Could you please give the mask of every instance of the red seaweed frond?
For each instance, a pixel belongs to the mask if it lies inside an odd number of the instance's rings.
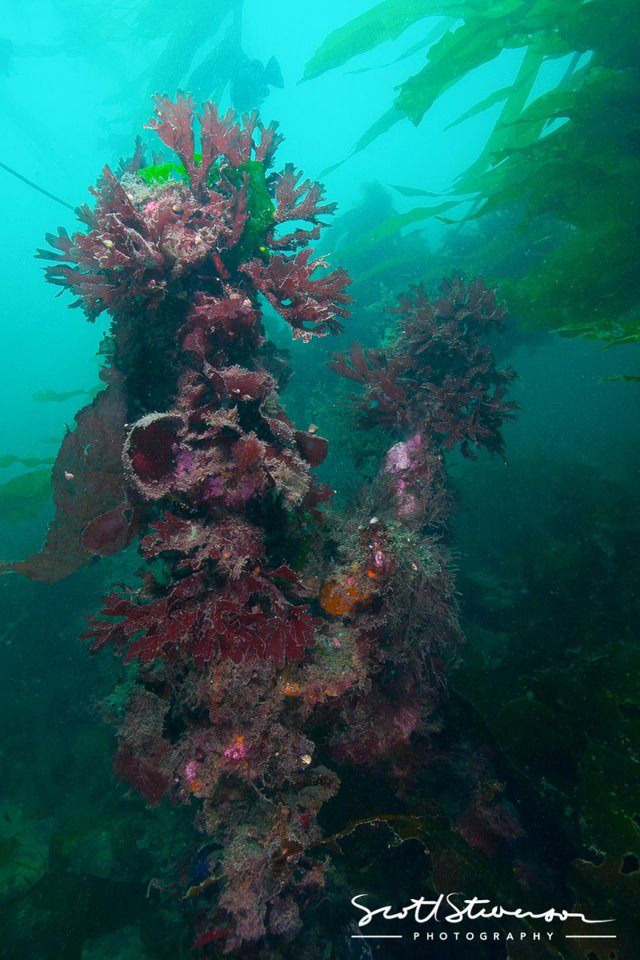
[[[484,446],[492,452],[503,453],[502,424],[514,418],[515,402],[505,400],[508,386],[516,375],[509,369],[501,371],[496,368],[490,345],[482,341],[492,329],[501,329],[505,314],[504,306],[496,300],[495,293],[479,278],[466,285],[459,276],[442,283],[439,297],[431,302],[421,286],[402,296],[394,312],[400,317],[394,345],[382,350],[363,350],[356,343],[348,356],[339,353],[329,365],[337,374],[364,385],[363,395],[354,398],[361,422],[365,426],[376,424],[397,427],[403,430],[426,430],[445,450],[459,445],[464,456],[474,459],[473,446]]]
[[[95,651],[111,645],[129,662],[138,659],[145,664],[159,658],[171,663],[191,661],[200,667],[212,660],[229,659],[236,664],[250,660],[272,660],[278,667],[301,660],[307,647],[313,644],[316,627],[322,622],[309,614],[307,605],[292,605],[273,581],[260,574],[247,573],[223,589],[212,591],[204,571],[173,584],[166,594],[157,596],[158,585],[153,582],[133,600],[114,592],[105,598],[105,606],[99,615],[90,618],[90,628],[82,637],[93,641],[91,649]]]
[[[340,268],[313,279],[312,275],[319,268],[326,267],[326,262],[321,258],[311,260],[312,250],[304,249],[291,258],[276,254],[267,263],[259,259],[253,259],[240,268],[250,276],[257,288],[280,315],[291,325],[294,337],[305,340],[342,330],[342,325],[337,318],[349,316],[346,307],[351,298],[344,291],[351,281],[347,273]]]
[[[8,566],[35,580],[54,582],[67,576],[99,555],[105,556],[116,552],[131,542],[137,530],[137,518],[141,511],[128,505],[126,485],[121,466],[121,457],[124,435],[125,405],[121,381],[113,375],[109,386],[76,416],[76,429],[66,433],[52,471],[52,478],[56,514],[49,526],[45,543],[41,550],[25,560]]]
[[[211,102],[206,102],[203,106],[203,111],[200,117],[202,156],[202,169],[205,177],[212,164],[220,157],[224,157],[232,166],[236,167],[250,159],[253,145],[252,130],[243,128],[241,123],[237,121],[234,111],[230,108],[224,116],[220,116],[217,105]]]
[[[223,157],[232,167],[238,167],[254,158],[267,168],[271,165],[275,151],[282,139],[277,133],[277,124],[272,124],[265,128],[259,120],[257,113],[248,114],[240,121],[231,107],[223,116],[219,113],[217,105],[209,101],[205,102],[201,114],[196,114],[195,102],[192,96],[178,93],[175,102],[167,97],[156,95],[155,100],[155,116],[147,123],[147,127],[154,130],[163,142],[175,152],[183,163],[194,194],[199,195],[206,189],[208,175],[214,163]],[[200,127],[200,158],[196,157],[196,137],[194,127],[197,119]],[[253,139],[256,131],[260,134],[257,142]]]
[[[292,220],[305,220],[316,223],[318,215],[333,213],[338,205],[334,202],[319,205],[324,196],[324,187],[319,183],[306,179],[301,182],[302,172],[296,170],[293,164],[286,164],[284,170],[278,177],[275,188],[276,202],[276,211],[273,217],[277,224]]]
[[[304,229],[300,228],[290,233],[272,240],[270,245],[275,249],[294,249],[299,246],[319,237],[322,228],[327,225],[318,220],[318,216],[334,214],[337,203],[321,204],[324,194],[324,187],[320,184],[307,179],[300,181],[302,173],[296,170],[293,164],[286,164],[283,172],[278,175],[275,188],[276,209],[274,215],[274,222],[279,225],[289,221],[307,221],[315,225],[311,228]]]
[[[154,130],[165,145],[171,148],[181,160],[190,179],[197,173],[195,161],[195,137],[194,132],[195,102],[192,96],[178,92],[175,102],[167,97],[156,95],[154,101],[156,116],[150,119],[146,125],[150,129]]]

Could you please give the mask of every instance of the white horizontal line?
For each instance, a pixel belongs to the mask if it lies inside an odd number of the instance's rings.
[[[351,939],[362,939],[385,938],[389,938],[402,939],[402,935],[351,935]]]
[[[616,935],[601,935],[594,934],[590,935],[565,935],[565,938],[579,939],[604,938],[616,939]]]

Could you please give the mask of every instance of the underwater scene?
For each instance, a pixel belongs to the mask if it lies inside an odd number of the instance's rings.
[[[0,33],[0,185],[3,211],[0,493],[0,960],[555,960],[634,960],[640,953],[640,451],[637,443],[640,373],[640,8],[634,0],[329,0],[321,4],[227,0],[24,0],[4,5]]]

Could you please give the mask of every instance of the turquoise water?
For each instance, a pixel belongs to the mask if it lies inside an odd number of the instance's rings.
[[[346,42],[362,52],[314,76],[308,65],[327,37],[374,6],[370,1],[297,5],[245,2],[27,2],[3,13],[0,52],[0,176],[3,200],[0,557],[7,564],[38,551],[54,513],[49,470],[74,417],[97,393],[111,319],[106,311],[90,324],[66,292],[45,283],[35,251],[55,229],[84,230],[70,208],[87,201],[105,163],[114,170],[142,132],[153,151],[162,145],[143,126],[153,114],[152,94],[191,89],[228,107],[258,107],[264,125],[276,120],[284,137],[273,168],[292,162],[338,205],[317,251],[353,274],[351,316],[337,336],[293,341],[289,324],[261,299],[263,334],[288,354],[293,376],[278,392],[296,429],[328,438],[330,453],[314,473],[336,493],[315,527],[288,481],[274,481],[271,500],[258,486],[228,513],[261,530],[268,545],[253,577],[287,564],[299,584],[275,582],[279,597],[308,606],[320,625],[302,660],[265,655],[158,663],[150,673],[107,650],[92,657],[80,636],[115,584],[140,590],[138,537],[120,553],[86,563],[57,583],[37,582],[5,570],[1,578],[0,689],[0,957],[56,960],[238,956],[242,958],[549,957],[632,960],[638,922],[638,605],[637,296],[621,265],[620,302],[603,294],[598,338],[575,337],[585,309],[576,306],[560,336],[553,304],[585,289],[578,255],[574,291],[565,274],[535,302],[547,305],[533,322],[523,305],[523,285],[573,231],[590,256],[599,179],[588,188],[582,222],[562,218],[562,195],[573,192],[556,167],[546,172],[544,213],[503,234],[504,220],[473,220],[473,192],[452,194],[500,122],[500,103],[451,125],[494,91],[514,84],[524,61],[524,45],[505,41],[475,69],[461,60],[458,80],[442,89],[418,125],[404,115],[364,147],[359,140],[391,107],[399,89],[425,65],[425,50],[475,11],[446,4],[381,4],[381,23]],[[430,414],[365,430],[345,395],[361,388],[326,368],[330,357],[356,341],[397,359],[402,339],[387,308],[419,281],[434,295],[442,276],[478,274],[505,291],[507,330],[490,338],[498,368],[518,371],[508,396],[519,404],[517,419],[504,423],[504,454],[480,449],[475,463],[435,435],[421,470],[413,492],[431,502],[443,489],[454,505],[448,520],[406,518],[400,489],[388,490],[391,449],[427,435]],[[461,926],[380,921],[365,940],[351,898],[364,892],[375,907],[456,892],[527,912],[553,908],[615,919],[610,940],[572,938],[586,931],[568,922],[469,920]],[[638,90],[624,50],[634,49],[636,24],[615,19],[600,48],[564,47],[541,61],[523,109],[599,58]],[[129,730],[157,720],[130,706],[140,689],[165,705],[162,732],[182,773],[155,796],[121,758]],[[628,136],[624,162],[609,158],[606,198],[622,239],[637,232],[633,193],[618,213],[615,198],[637,181],[637,142]],[[143,504],[140,537],[165,509],[222,529],[222,508],[190,504],[186,486],[151,504],[138,484],[128,503]],[[419,567],[465,638],[436,645],[438,603],[405,586]],[[218,756],[248,766],[200,788],[189,764],[204,764],[214,739]],[[265,410],[248,405],[242,429],[280,451],[301,448],[268,434]],[[536,5],[478,4],[485,24],[507,14],[512,34]],[[163,410],[128,406],[127,424],[189,402],[174,382]],[[251,346],[216,363],[275,371]],[[328,770],[313,781],[276,760],[294,745],[303,764]],[[263,581],[243,598],[244,610],[274,613]],[[415,685],[397,680],[413,650],[424,671]],[[205,712],[200,679],[221,699],[220,716]],[[160,592],[182,577],[170,558],[156,585]],[[228,283],[259,298],[234,261]],[[455,195],[462,205],[412,217],[416,206],[435,207]],[[240,588],[218,570],[212,593]],[[186,310],[195,302],[196,280],[176,298]],[[141,303],[133,319],[161,324]],[[350,678],[338,693],[344,651]],[[384,26],[405,7],[405,18],[395,30]],[[253,251],[268,266],[278,254]]]

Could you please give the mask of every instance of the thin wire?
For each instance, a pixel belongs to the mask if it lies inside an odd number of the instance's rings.
[[[75,207],[60,198],[54,194],[41,187],[21,174],[11,167],[0,161],[0,167],[39,192],[70,210],[75,211]]]

